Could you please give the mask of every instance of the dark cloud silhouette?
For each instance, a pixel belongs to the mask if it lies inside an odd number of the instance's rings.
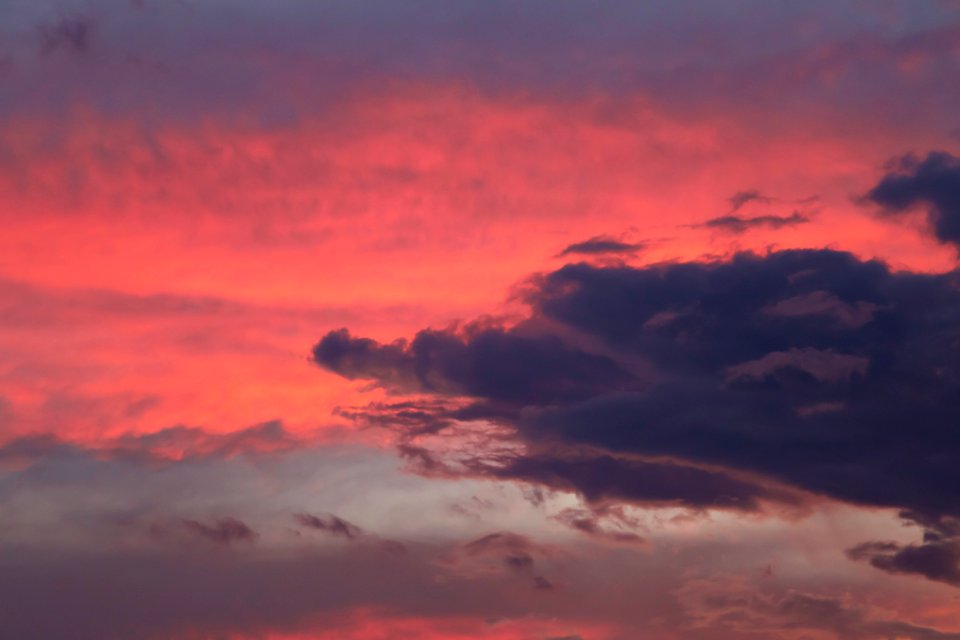
[[[881,206],[884,215],[895,217],[919,205],[927,207],[927,219],[934,236],[942,243],[960,246],[960,158],[944,151],[933,151],[922,159],[915,156],[906,156],[897,161],[895,170],[887,175],[865,195],[866,200]]]
[[[726,215],[710,219],[698,226],[706,228],[737,234],[746,232],[751,229],[764,227],[774,229],[803,224],[810,222],[811,218],[807,214],[795,211],[788,215],[762,215],[750,217],[733,215]]]
[[[461,332],[429,330],[421,331],[409,344],[402,341],[381,345],[369,339],[352,337],[346,329],[330,332],[314,347],[313,356],[317,364],[351,379],[376,378],[385,384],[408,390],[484,397],[495,402],[522,403],[534,398],[537,403],[567,402],[588,397],[625,384],[629,379],[628,373],[609,358],[589,353],[568,345],[552,335],[524,335],[519,331],[499,328],[467,327]]]
[[[920,575],[932,580],[960,586],[960,519],[938,516],[907,511],[900,514],[906,521],[924,527],[922,543],[905,545],[893,542],[873,541],[857,545],[846,552],[852,560],[869,562],[872,566],[890,573]]]
[[[632,255],[645,248],[645,243],[629,243],[607,236],[596,236],[587,240],[569,245],[557,255],[560,257],[575,255]]]
[[[483,432],[472,434],[463,448],[444,447],[444,451],[433,451],[428,447],[408,442],[400,443],[398,451],[410,464],[411,469],[426,476],[452,478],[469,476],[530,483],[532,503],[543,503],[541,487],[577,493],[596,509],[605,508],[612,501],[687,508],[695,510],[712,509],[747,512],[759,511],[763,504],[776,504],[795,509],[805,509],[810,497],[800,492],[757,477],[751,477],[731,471],[663,460],[648,460],[611,453],[577,451],[575,447],[563,450],[549,449],[537,452],[511,447],[508,435]],[[421,437],[424,432],[414,431],[412,436]]]
[[[799,504],[801,500],[796,494],[755,481],[737,478],[728,473],[668,462],[621,458],[614,455],[566,455],[545,453],[521,455],[497,459],[494,465],[481,460],[472,463],[472,468],[483,475],[506,479],[534,482],[558,489],[576,491],[589,502],[597,503],[609,500],[619,500],[648,504],[674,505],[700,509],[713,508],[747,511],[758,510],[761,500]]]
[[[303,513],[294,515],[296,520],[300,525],[311,529],[325,532],[335,536],[338,536],[353,540],[365,535],[365,532],[359,527],[341,518],[332,514],[324,514],[319,516]]]
[[[779,229],[809,223],[818,210],[819,196],[812,196],[800,199],[784,199],[766,195],[757,190],[744,190],[736,193],[729,198],[730,208],[726,214],[709,219],[701,224],[691,225],[695,228],[703,228],[726,233],[739,234],[759,228]],[[755,203],[765,208],[773,207],[780,208],[789,206],[793,209],[787,213],[771,213],[767,212],[757,215],[745,215],[740,211],[745,208],[756,210],[762,208],[747,206]]]
[[[384,539],[338,516],[329,513],[318,515],[303,513],[294,514],[295,521],[301,526],[313,531],[321,532],[331,536],[341,538],[354,543],[364,543],[371,545],[388,554],[407,554],[407,547],[402,543],[394,540]]]
[[[645,539],[630,529],[635,528],[637,523],[625,515],[622,509],[611,507],[603,509],[591,510],[571,508],[565,509],[554,517],[558,521],[588,536],[605,540],[621,543],[640,545],[646,544]],[[612,527],[607,524],[609,520],[613,520],[618,527]]]
[[[874,567],[892,573],[921,575],[929,579],[960,586],[960,540],[936,540],[917,545],[901,545],[890,542],[869,542],[858,545],[849,550],[848,554],[851,559],[868,562]]]
[[[444,401],[404,401],[400,402],[375,402],[361,407],[337,407],[333,413],[363,425],[395,429],[409,434],[417,432],[426,433],[434,433],[452,425],[458,417],[465,418],[469,412]]]
[[[185,529],[205,539],[218,544],[227,545],[237,542],[251,542],[257,538],[257,534],[248,525],[241,521],[230,517],[222,517],[210,524],[190,519],[181,520]]]
[[[760,255],[744,253],[723,261],[664,264],[642,267],[571,264],[532,280],[526,294],[532,317],[516,329],[483,329],[472,334],[430,331],[429,344],[446,346],[440,358],[423,356],[418,343],[383,345],[336,332],[325,337],[315,352],[319,364],[390,386],[401,380],[429,380],[406,388],[439,395],[450,388],[470,397],[469,412],[507,429],[525,446],[459,460],[454,467],[410,441],[402,453],[435,473],[465,473],[528,481],[581,493],[590,501],[621,500],[754,510],[764,503],[802,504],[803,500],[785,486],[857,504],[905,509],[935,517],[960,514],[957,424],[960,419],[960,275],[892,272],[885,264],[830,250],[792,250]]]
[[[729,198],[731,207],[730,212],[734,213],[747,204],[751,202],[757,202],[767,204],[773,201],[773,199],[762,194],[759,190],[752,189],[737,192]]]
[[[666,455],[770,475],[800,487],[854,502],[955,513],[960,507],[956,494],[943,489],[960,479],[945,455],[959,447],[951,427],[960,413],[956,392],[960,383],[960,359],[957,352],[960,305],[956,274],[924,275],[891,272],[882,264],[831,251],[786,251],[763,256],[741,254],[726,262],[680,264],[638,269],[569,265],[545,277],[531,299],[535,312],[600,338],[623,353],[644,357],[655,365],[660,378],[641,392],[612,392],[571,406],[527,413],[517,424],[524,437],[537,440],[547,437],[622,451]],[[839,301],[845,306],[821,306],[798,304],[812,296]],[[842,308],[864,310],[854,324]],[[797,312],[782,314],[784,304],[794,306]]]

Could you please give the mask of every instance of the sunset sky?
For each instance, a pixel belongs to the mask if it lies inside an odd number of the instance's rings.
[[[960,640],[960,3],[953,0],[491,0],[0,0],[0,639],[38,640]]]

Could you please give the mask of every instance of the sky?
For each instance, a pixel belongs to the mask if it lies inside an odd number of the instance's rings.
[[[393,1],[267,0],[0,0],[0,637],[63,640],[960,640],[960,3],[950,0]]]

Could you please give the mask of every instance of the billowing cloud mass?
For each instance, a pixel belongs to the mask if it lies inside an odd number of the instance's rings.
[[[0,638],[61,640],[953,640],[960,637],[960,269],[960,82],[960,5],[952,0],[732,0],[568,1],[367,0],[0,0]]]
[[[330,333],[313,350],[317,364],[342,372],[349,361],[349,375],[394,385],[415,369],[423,374],[418,391],[436,393],[448,389],[468,397],[473,416],[510,426],[524,447],[489,461],[480,459],[467,464],[469,471],[576,490],[589,501],[611,499],[757,510],[759,502],[801,503],[796,491],[869,506],[898,508],[933,517],[959,517],[956,424],[960,417],[960,282],[955,274],[927,275],[893,271],[885,264],[826,249],[735,255],[728,260],[657,265],[647,267],[571,265],[535,278],[526,294],[532,316],[511,329],[484,329],[509,342],[542,326],[535,343],[557,355],[531,357],[522,349],[489,348],[485,333],[448,331],[420,333],[412,343],[378,344],[340,332]],[[421,349],[425,335],[436,344],[452,344],[469,357],[456,359],[474,378],[502,380],[510,389],[461,383],[460,370],[412,363],[436,361]],[[889,559],[870,546],[852,554],[888,569],[917,554],[957,570],[950,544],[901,549]],[[615,378],[580,373],[588,353],[565,360],[575,343],[590,344],[604,371],[620,371]],[[564,377],[547,395],[532,384]]]

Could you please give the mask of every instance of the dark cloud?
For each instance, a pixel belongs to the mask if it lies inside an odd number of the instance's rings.
[[[354,543],[358,542],[373,546],[383,552],[390,554],[404,554],[408,551],[404,544],[395,540],[384,539],[338,516],[329,513],[318,515],[303,513],[294,514],[295,521],[301,526],[313,531],[321,532],[334,537],[339,537]]]
[[[555,516],[556,520],[588,536],[620,543],[642,545],[646,543],[645,539],[632,530],[638,526],[637,522],[625,514],[621,507],[607,507],[593,510],[571,508],[565,509]]]
[[[743,233],[751,229],[764,227],[774,229],[803,224],[810,222],[810,216],[797,210],[788,215],[762,215],[750,217],[732,215],[726,215],[710,219],[703,223],[701,227],[733,233]]]
[[[645,243],[629,243],[607,236],[596,236],[587,240],[569,245],[557,255],[561,257],[572,255],[634,255],[645,247]]]
[[[545,277],[531,300],[536,312],[603,340],[621,352],[645,358],[658,370],[660,380],[640,392],[611,392],[568,407],[526,413],[518,425],[525,438],[553,438],[615,450],[672,456],[767,474],[803,488],[850,501],[931,511],[958,511],[957,495],[944,489],[960,478],[945,453],[958,450],[951,426],[958,416],[960,295],[957,276],[892,273],[880,262],[862,262],[847,254],[830,251],[786,251],[763,256],[741,254],[726,262],[680,264],[638,269],[570,265]],[[796,313],[776,313],[788,301],[809,300],[811,296],[838,301],[844,306],[796,305]],[[840,308],[864,310],[855,323]]]
[[[891,217],[898,216],[920,205],[927,207],[927,221],[935,237],[942,243],[960,246],[960,158],[944,151],[933,151],[922,159],[915,156],[907,156],[899,159],[895,170],[886,176],[865,195],[866,200],[881,206],[884,214]]]
[[[496,478],[534,482],[557,489],[576,491],[588,502],[598,503],[610,500],[618,500],[648,504],[674,505],[699,509],[714,508],[747,511],[757,510],[762,500],[797,504],[802,499],[788,491],[767,486],[761,482],[738,478],[728,473],[669,462],[623,458],[612,454],[582,455],[543,454],[520,455],[498,459],[494,465],[477,460],[470,466],[480,474]]]
[[[324,514],[319,516],[303,513],[294,515],[297,522],[304,527],[353,540],[365,535],[365,532],[359,527],[341,518],[332,514]]]
[[[4,570],[0,576],[0,590],[5,604],[3,614],[3,637],[60,640],[167,640],[171,638],[214,638],[306,634],[319,628],[328,633],[342,628],[343,637],[352,637],[353,622],[350,615],[355,608],[377,607],[402,610],[406,615],[443,616],[451,613],[484,616],[491,608],[506,616],[524,614],[524,605],[512,603],[487,583],[464,580],[431,564],[428,557],[373,555],[358,547],[331,553],[278,554],[250,548],[248,553],[227,555],[182,551],[159,553],[132,552],[121,545],[108,553],[28,552],[6,548],[0,550]]]
[[[681,507],[695,510],[716,509],[747,512],[759,511],[763,504],[773,503],[793,509],[805,509],[810,497],[798,491],[778,485],[768,480],[717,468],[706,468],[664,460],[651,460],[611,453],[579,451],[574,447],[561,450],[554,448],[537,452],[511,446],[513,437],[483,429],[464,440],[465,446],[452,448],[446,443],[439,452],[421,443],[403,442],[398,446],[399,454],[409,461],[411,469],[426,476],[452,478],[469,476],[529,483],[530,501],[534,504],[543,504],[542,487],[577,493],[596,510],[608,509],[611,502],[625,502],[652,505]],[[421,442],[423,433],[415,430],[412,435]]]
[[[916,513],[907,511],[900,514],[906,521],[920,525],[924,530],[922,543],[905,545],[893,542],[873,541],[860,544],[848,550],[847,555],[853,560],[864,561],[877,568],[895,574],[907,574],[920,575],[930,579],[960,587],[960,519]]]
[[[316,350],[317,362],[388,386],[420,375],[430,383],[405,386],[435,395],[451,388],[471,398],[474,415],[506,428],[522,446],[510,450],[493,438],[494,454],[479,453],[450,467],[414,442],[405,442],[405,455],[437,473],[464,473],[527,481],[582,493],[589,501],[618,500],[754,510],[764,503],[803,503],[788,487],[858,504],[906,509],[932,516],[960,515],[960,466],[955,426],[960,419],[960,275],[892,272],[885,264],[830,250],[793,250],[760,255],[743,253],[724,261],[665,264],[639,268],[574,264],[533,279],[526,295],[532,317],[517,329],[485,329],[472,334],[429,331],[431,345],[447,345],[440,358],[424,358],[417,344],[381,345],[340,332],[328,335]]]
[[[630,380],[627,372],[609,358],[579,350],[550,335],[524,335],[518,330],[467,326],[462,332],[423,330],[409,344],[403,341],[382,345],[368,339],[352,337],[346,329],[330,332],[312,349],[316,364],[351,379],[376,379],[387,385],[407,390],[484,397],[493,402],[524,403],[530,400],[544,404],[582,399],[625,384]]]
[[[519,574],[529,578],[534,589],[539,590],[553,590],[554,584],[544,577],[536,574],[537,557],[543,558],[549,556],[549,551],[544,547],[534,542],[528,537],[507,531],[503,531],[486,535],[464,544],[459,551],[460,558],[479,560],[491,559],[500,563],[507,572]]]
[[[257,534],[245,523],[232,517],[222,517],[210,524],[190,519],[183,519],[182,523],[185,529],[198,536],[217,544],[227,545],[237,542],[252,542],[257,538]]]
[[[729,198],[731,209],[731,213],[734,213],[747,204],[751,202],[757,202],[766,204],[772,202],[773,199],[764,195],[758,190],[744,190],[736,193]]]
[[[730,210],[723,215],[712,218],[700,224],[693,225],[694,228],[704,228],[727,233],[740,234],[758,228],[779,229],[809,223],[818,210],[819,196],[812,196],[798,200],[778,198],[766,195],[757,190],[748,190],[738,192],[729,198]],[[740,209],[760,209],[760,206],[754,207],[747,206],[753,204],[760,205],[764,208],[774,207],[778,208],[791,207],[790,213],[771,213],[767,212],[757,215],[744,215]]]
[[[936,540],[917,545],[901,545],[889,542],[869,542],[858,545],[849,550],[848,554],[851,559],[868,562],[874,567],[892,573],[921,575],[929,579],[946,583],[960,587],[960,540]]]
[[[348,419],[358,424],[395,429],[405,433],[434,433],[452,425],[458,417],[465,417],[466,412],[446,401],[403,401],[401,402],[375,402],[359,407],[335,407],[334,414]]]

